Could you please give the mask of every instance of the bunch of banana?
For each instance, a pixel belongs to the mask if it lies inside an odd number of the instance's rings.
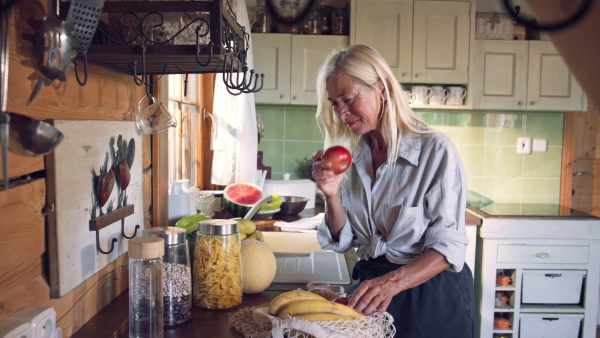
[[[269,314],[281,317],[289,316],[301,318],[310,321],[328,321],[342,319],[355,319],[363,314],[346,305],[330,301],[321,296],[311,292],[299,290],[285,292],[271,301],[269,307]]]
[[[237,218],[235,219],[238,223],[238,228],[241,240],[250,239],[254,239],[259,241],[264,242],[264,237],[261,231],[257,229],[255,223],[250,220]]]

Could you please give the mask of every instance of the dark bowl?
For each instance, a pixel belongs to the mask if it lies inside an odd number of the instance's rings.
[[[289,216],[297,215],[299,213],[304,209],[309,199],[304,197],[292,196],[280,196],[283,201],[280,208],[279,214]]]

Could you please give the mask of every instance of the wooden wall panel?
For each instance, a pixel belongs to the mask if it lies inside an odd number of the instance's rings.
[[[565,112],[563,147],[563,153],[561,179],[561,205],[565,206],[564,213],[571,208],[591,213],[600,216],[600,206],[597,202],[600,198],[600,191],[593,186],[600,186],[600,172],[594,170],[594,165],[600,157],[600,116],[597,108],[590,104],[588,110],[584,112]],[[578,191],[573,190],[576,186]]]
[[[0,192],[0,246],[2,259],[0,259],[0,275],[7,274],[10,270],[24,261],[28,261],[43,254],[45,250],[45,238],[44,217],[41,212],[45,202],[45,180],[41,179],[31,183],[5,191]],[[0,282],[0,293],[4,289]]]
[[[41,179],[6,191],[0,191],[0,282],[0,322],[25,306],[52,307],[57,311],[57,324],[63,331],[63,337],[69,337],[105,306],[128,287],[128,255],[123,255],[60,299],[51,299],[46,271],[47,261],[46,248],[47,232],[42,208],[45,204],[45,180]],[[10,28],[9,60],[8,111],[22,114],[38,119],[119,120],[134,120],[137,114],[137,103],[145,94],[145,88],[136,86],[131,76],[118,73],[90,64],[87,84],[82,87],[76,82],[73,69],[67,70],[65,82],[54,81],[52,86],[44,87],[36,99],[27,106],[27,101],[39,77],[33,67],[32,43],[23,38],[24,34],[34,34],[34,29],[29,25],[30,20],[41,20],[46,14],[46,0],[22,0],[16,2],[12,9]],[[44,157],[25,158],[9,154],[9,176],[14,177],[44,169]],[[152,218],[151,180],[144,175],[145,211],[145,227],[151,226]],[[152,165],[150,136],[142,140],[144,169]]]

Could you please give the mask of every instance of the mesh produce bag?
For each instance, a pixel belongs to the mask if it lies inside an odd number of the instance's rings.
[[[243,308],[231,315],[230,320],[232,326],[246,337],[259,338],[265,337],[280,338],[286,337],[293,338],[307,338],[311,337],[320,338],[324,337],[333,338],[349,337],[354,338],[380,338],[393,337],[396,331],[392,316],[388,313],[374,313],[368,316],[363,316],[356,319],[348,320],[320,321],[311,322],[300,318],[289,317],[279,318],[268,314],[269,302],[258,306]],[[329,300],[335,299],[336,295],[327,290],[317,289],[310,291],[319,294]]]

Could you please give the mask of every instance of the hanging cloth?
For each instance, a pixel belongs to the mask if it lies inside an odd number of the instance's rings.
[[[245,182],[254,183],[256,178],[257,158],[257,132],[255,102],[253,93],[234,96],[228,93],[223,80],[222,74],[218,74],[215,78],[215,87],[213,105],[213,112],[216,128],[216,132],[211,141],[211,148],[214,152],[211,177],[211,183],[217,185],[226,185],[232,183],[240,183]],[[245,0],[229,0],[235,13],[238,23],[244,27],[246,32],[250,32],[250,25]],[[253,69],[252,39],[250,35],[248,54],[246,58],[248,69]]]

